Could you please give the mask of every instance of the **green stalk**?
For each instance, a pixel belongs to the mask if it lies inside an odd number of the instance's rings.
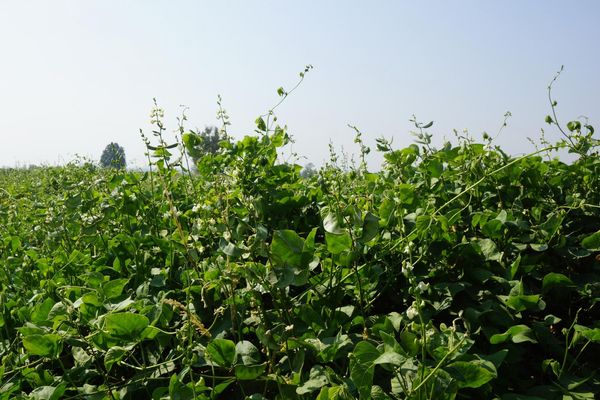
[[[466,339],[467,337],[466,335],[458,342],[459,343],[455,346],[447,353],[444,356],[438,363],[434,368],[412,391],[413,393],[420,389],[441,367],[445,362],[449,356],[453,354],[462,344]]]

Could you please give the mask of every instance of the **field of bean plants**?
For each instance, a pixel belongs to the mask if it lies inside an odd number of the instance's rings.
[[[523,157],[506,154],[486,136],[481,143],[465,135],[434,149],[428,125],[415,122],[415,144],[397,150],[383,138],[376,143],[385,160],[379,172],[370,172],[363,158],[370,150],[356,130],[357,162],[350,162],[332,151],[331,160],[312,176],[301,175],[301,167],[278,156],[291,138],[271,113],[257,119],[255,134],[236,141],[223,141],[218,152],[199,157],[195,166],[189,157],[198,138],[181,126],[178,142],[166,142],[161,109],[153,110],[154,131],[144,138],[148,151],[148,172],[101,168],[91,163],[73,163],[66,166],[0,170],[0,399],[377,399],[500,399],[504,400],[593,399],[600,389],[600,165],[592,126],[578,120],[561,127],[554,116],[545,117],[550,128],[562,131],[563,139],[556,143],[541,142],[537,150]],[[568,164],[557,157],[558,150],[573,153]],[[220,108],[223,129],[227,129],[227,114]]]

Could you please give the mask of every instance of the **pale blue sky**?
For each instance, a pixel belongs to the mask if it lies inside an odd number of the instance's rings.
[[[600,117],[600,2],[596,1],[319,1],[222,1],[80,0],[0,1],[0,136],[3,146],[0,165],[66,162],[78,154],[97,159],[108,142],[115,141],[124,146],[130,163],[144,164],[144,147],[139,135],[140,127],[149,133],[149,114],[154,96],[166,112],[166,125],[174,130],[180,103],[188,106],[189,128],[215,124],[216,96],[221,94],[232,123],[230,130],[237,138],[252,132],[254,119],[277,101],[277,87],[291,88],[305,64],[315,65],[302,86],[278,110],[279,119],[296,139],[294,150],[318,165],[327,159],[329,141],[354,153],[352,125],[360,127],[369,146],[380,136],[393,138],[396,148],[410,144],[411,114],[424,121],[435,120],[431,131],[439,141],[452,135],[452,129],[467,129],[478,139],[485,130],[495,135],[507,110],[514,114],[497,142],[514,154],[532,149],[525,137],[538,137],[548,110],[546,86],[563,63],[566,69],[554,89],[563,122],[586,114],[596,126]],[[371,162],[375,168],[381,157],[374,153]],[[553,129],[547,130],[549,137],[557,137]]]

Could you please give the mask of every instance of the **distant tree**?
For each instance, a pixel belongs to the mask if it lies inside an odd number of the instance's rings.
[[[308,164],[304,166],[300,173],[301,177],[306,178],[304,179],[309,179],[317,174],[318,172],[313,163],[308,163]]]
[[[195,163],[201,158],[209,154],[216,154],[220,147],[218,143],[224,140],[228,140],[228,137],[215,126],[207,126],[201,131],[192,131],[183,135],[184,146],[188,155],[193,159]]]
[[[117,143],[112,142],[106,146],[102,154],[100,161],[101,166],[108,168],[124,169],[126,166],[126,161],[124,148]]]

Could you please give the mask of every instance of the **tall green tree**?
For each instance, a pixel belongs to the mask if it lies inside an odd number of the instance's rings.
[[[101,156],[100,163],[102,167],[109,168],[124,169],[126,166],[126,161],[125,152],[124,148],[117,143],[112,142],[106,146]]]

